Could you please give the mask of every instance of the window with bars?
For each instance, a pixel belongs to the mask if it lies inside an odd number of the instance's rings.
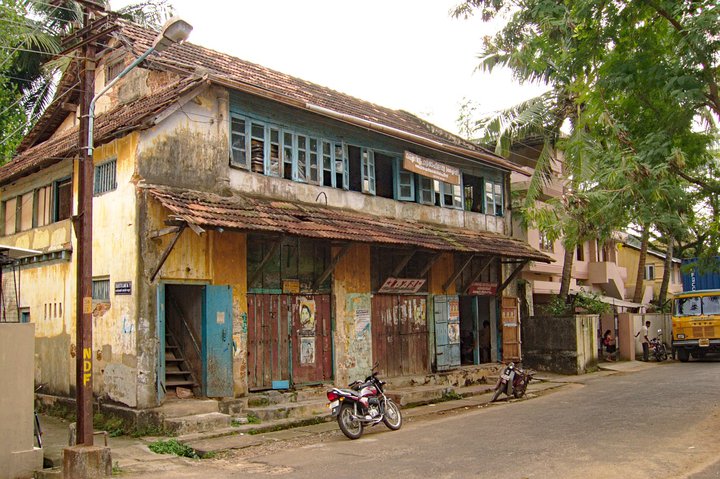
[[[117,188],[116,171],[117,159],[114,158],[96,166],[95,168],[94,183],[94,195],[97,196],[116,189]]]
[[[110,282],[109,278],[103,278],[101,279],[94,279],[92,282],[92,297],[93,301],[98,302],[110,302]]]

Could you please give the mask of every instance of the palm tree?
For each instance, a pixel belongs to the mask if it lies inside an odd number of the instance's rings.
[[[7,5],[17,13],[16,38],[13,53],[4,59],[0,65],[0,74],[21,96],[20,103],[27,117],[25,130],[29,129],[49,103],[53,95],[57,79],[70,63],[71,56],[54,58],[62,50],[61,39],[82,24],[83,9],[81,4],[73,0],[63,0],[51,2],[50,0],[10,0]],[[168,0],[146,0],[130,5],[118,11],[119,16],[144,25],[159,28],[165,20],[172,15],[173,9]],[[100,0],[109,9],[109,0]],[[26,131],[17,131],[21,137]]]

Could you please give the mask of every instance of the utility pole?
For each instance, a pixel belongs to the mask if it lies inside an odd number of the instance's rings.
[[[83,28],[64,41],[80,40],[72,49],[81,48],[80,71],[80,91],[79,158],[77,166],[77,215],[73,220],[77,242],[76,299],[76,371],[77,445],[93,446],[93,377],[92,286],[92,258],[93,176],[94,172],[92,156],[89,152],[88,138],[89,120],[89,106],[94,95],[95,85],[96,48],[95,43],[99,36],[93,21],[96,13],[104,11],[104,6],[89,0],[78,0],[84,7]]]

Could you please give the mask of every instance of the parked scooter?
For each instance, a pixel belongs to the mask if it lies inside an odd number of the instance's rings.
[[[389,398],[384,394],[383,387],[386,383],[377,378],[376,363],[371,374],[363,382],[355,381],[349,385],[348,389],[333,388],[327,391],[327,397],[330,402],[328,406],[332,412],[332,417],[336,417],[341,431],[350,439],[360,439],[365,426],[374,426],[382,422],[391,430],[399,430],[402,424],[402,416],[399,407]]]
[[[668,355],[666,346],[662,341],[662,329],[658,329],[658,337],[654,338],[650,340],[650,347],[653,351],[654,358],[659,362],[663,361],[668,359]]]
[[[533,376],[533,372],[516,367],[514,363],[510,361],[504,368],[500,375],[496,384],[494,393],[491,402],[496,401],[501,394],[505,393],[508,397],[512,396],[516,398],[520,398],[524,396],[528,385]]]

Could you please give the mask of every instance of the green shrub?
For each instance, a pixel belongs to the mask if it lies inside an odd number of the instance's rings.
[[[173,454],[178,456],[196,459],[200,458],[195,451],[195,450],[185,445],[180,443],[175,439],[170,439],[165,441],[159,440],[152,443],[148,446],[151,451],[157,454]]]

